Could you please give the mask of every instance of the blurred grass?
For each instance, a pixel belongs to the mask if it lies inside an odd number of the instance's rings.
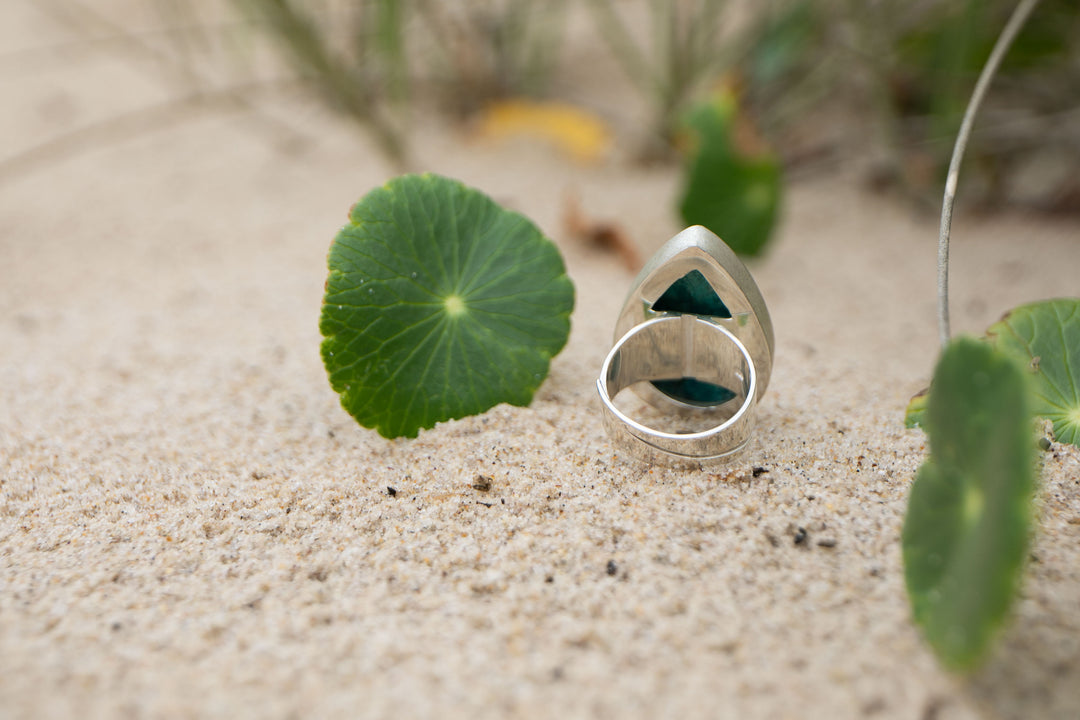
[[[330,105],[362,125],[392,162],[404,168],[408,161],[405,133],[399,122],[388,111],[391,98],[404,96],[406,71],[404,50],[400,44],[403,33],[397,3],[384,1],[355,4],[340,27],[345,37],[335,37],[325,22],[327,6],[323,5],[321,13],[309,8],[323,4],[296,0],[234,0],[239,9],[261,24],[278,44],[286,58],[301,76],[311,81]]]
[[[638,39],[614,0],[586,0],[599,33],[631,82],[648,100],[652,108],[653,121],[642,156],[646,160],[661,159],[671,154],[672,144],[679,126],[679,115],[687,108],[695,93],[718,73],[735,43],[721,41],[720,34],[724,12],[728,5],[727,0],[652,0],[648,3],[650,32],[645,33],[647,39]]]
[[[565,14],[569,0],[487,0],[448,2],[444,0],[399,0],[419,25],[415,47],[431,49],[429,56],[419,51],[417,59],[427,70],[426,83],[441,106],[458,117],[467,117],[493,101],[513,97],[542,97],[546,92],[559,58],[564,30]]]
[[[1043,0],[1004,59],[970,147],[982,179],[980,193],[982,202],[999,203],[1016,194],[1016,175],[1051,152],[1074,165],[1080,157],[1080,126],[1074,113],[1080,105],[1080,3],[1075,0]],[[924,12],[910,16],[892,32],[885,78],[889,107],[898,129],[897,144],[922,160],[931,171],[930,184],[938,186],[948,163],[952,142],[959,127],[966,101],[996,38],[1016,3],[999,0],[967,0],[955,3],[937,3]],[[1042,201],[1049,207],[1068,198],[1059,196],[1080,190],[1080,186],[1049,189]],[[905,174],[900,165],[900,180],[918,185],[924,179]]]
[[[417,108],[455,119],[469,118],[501,98],[547,98],[555,80],[564,93],[575,84],[572,56],[583,44],[602,48],[648,109],[651,121],[634,156],[651,160],[676,159],[680,117],[721,85],[734,88],[748,123],[768,141],[787,168],[843,162],[852,157],[869,158],[869,181],[935,203],[964,102],[991,45],[1013,4],[1010,0],[927,0],[915,3],[850,0],[766,0],[751,4],[734,0],[220,0],[248,21],[253,41],[272,41],[282,62],[329,105],[356,121],[394,164],[409,165],[410,118]],[[1080,183],[1069,170],[1080,157],[1080,0],[1044,0],[1003,65],[972,142],[973,175],[964,189],[972,198],[995,204],[1016,200],[1048,210],[1080,209]],[[210,30],[200,31],[200,4],[173,0],[155,0],[163,17],[180,29],[170,39],[173,55],[196,67],[215,45]],[[578,18],[573,48],[566,45],[568,15]],[[605,108],[611,118],[623,109]]]

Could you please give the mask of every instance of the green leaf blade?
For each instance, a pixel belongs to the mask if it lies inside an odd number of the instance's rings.
[[[438,422],[479,413],[501,403],[526,406],[547,373],[550,361],[566,344],[575,294],[558,251],[528,219],[503,209],[486,196],[455,181],[433,175],[405,175],[371,192],[350,210],[350,223],[339,232],[329,252],[329,273],[320,323],[323,358],[332,388],[341,395],[342,405],[357,421],[387,437],[412,436]]]
[[[1033,397],[1035,414],[1051,420],[1056,440],[1080,447],[1080,298],[1063,298],[1038,302],[1018,307],[988,329],[987,333],[995,347],[1030,368],[1034,378]]]
[[[685,225],[702,225],[719,236],[738,254],[752,256],[760,254],[770,238],[778,218],[781,192],[781,168],[776,158],[766,150],[752,153],[742,151],[735,142],[737,111],[734,97],[722,95],[712,101],[697,106],[687,114],[686,124],[696,141],[696,149],[689,157],[679,210]]]
[[[1035,471],[1027,379],[1015,361],[982,342],[961,337],[946,348],[935,372],[924,420],[930,444],[930,456],[917,473],[902,534],[905,578],[915,620],[944,665],[959,672],[972,669],[981,661],[1006,618],[1019,584],[1030,535]]]

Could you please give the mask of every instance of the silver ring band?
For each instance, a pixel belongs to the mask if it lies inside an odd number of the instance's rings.
[[[606,357],[597,384],[603,407],[604,424],[616,446],[642,460],[661,465],[705,464],[724,459],[745,447],[753,431],[753,408],[756,402],[758,377],[750,353],[740,340],[725,328],[703,317],[688,315],[671,315],[652,319],[634,327],[617,342]],[[632,418],[615,404],[614,399],[622,390],[640,383],[677,380],[691,378],[731,390],[733,397],[720,405],[692,406],[680,404],[687,411],[716,421],[716,425],[699,432],[675,433],[658,430]]]

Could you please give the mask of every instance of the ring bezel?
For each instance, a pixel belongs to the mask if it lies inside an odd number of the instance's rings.
[[[721,239],[704,227],[697,225],[685,229],[668,241],[645,265],[635,280],[627,296],[615,326],[614,338],[616,342],[635,326],[654,318],[673,314],[652,309],[657,301],[677,280],[693,270],[699,271],[731,313],[731,318],[709,316],[711,321],[726,328],[742,342],[752,357],[758,377],[757,400],[764,395],[770,380],[774,347],[774,336],[772,322],[760,290],[743,263]],[[688,408],[692,406],[671,397],[650,386],[644,386],[636,392],[642,399],[659,408]]]

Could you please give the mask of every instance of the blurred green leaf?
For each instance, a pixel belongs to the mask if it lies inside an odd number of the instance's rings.
[[[527,406],[548,371],[550,360],[565,346],[575,293],[557,248],[524,216],[501,208],[487,196],[456,181],[430,174],[402,176],[371,192],[352,208],[350,222],[336,236],[329,254],[329,275],[321,317],[322,355],[332,386],[341,396],[342,406],[362,425],[373,428],[386,437],[411,436],[441,421],[479,413],[501,403]]]
[[[688,114],[686,124],[692,138],[693,149],[688,158],[685,182],[679,209],[685,225],[703,225],[723,239],[737,253],[743,255],[758,255],[770,238],[777,220],[781,189],[781,168],[775,157],[763,148],[741,148],[736,144],[737,105],[733,94],[718,94],[712,101],[695,106]]]
[[[919,470],[910,497],[902,535],[905,579],[915,621],[943,664],[952,670],[972,670],[985,656],[998,629],[1003,625],[1019,585],[1031,530],[1034,460],[1027,382],[1017,362],[983,342],[961,337],[945,348],[934,374],[925,421],[931,453]]]
[[[1016,308],[987,330],[992,343],[998,348],[1032,370],[1034,374],[1033,393],[1033,409],[1036,414],[1052,421],[1056,440],[1080,447],[1080,299],[1072,298],[1037,302]]]

